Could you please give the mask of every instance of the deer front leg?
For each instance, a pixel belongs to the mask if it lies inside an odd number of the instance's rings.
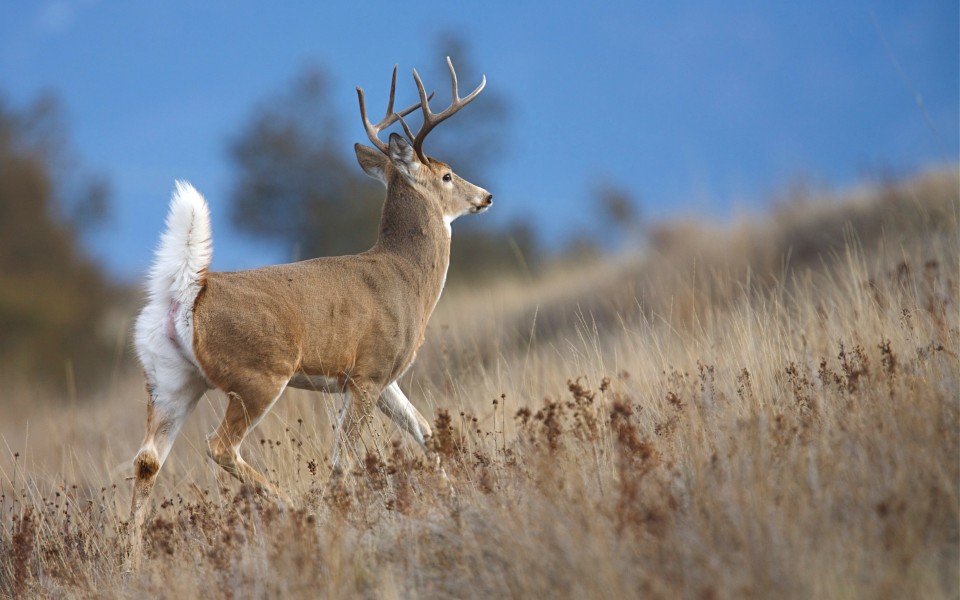
[[[393,382],[383,390],[378,400],[378,406],[382,412],[391,418],[395,423],[414,437],[427,457],[428,462],[432,464],[438,470],[445,480],[449,480],[441,462],[439,454],[430,449],[428,444],[432,434],[431,426],[427,420],[409,400],[398,386],[397,382]]]
[[[425,453],[429,454],[427,443],[432,434],[430,424],[426,419],[409,400],[402,391],[397,383],[393,382],[383,390],[378,399],[378,408],[389,417],[400,427],[411,435],[421,447]]]

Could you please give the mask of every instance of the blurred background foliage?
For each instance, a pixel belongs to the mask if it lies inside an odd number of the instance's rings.
[[[30,106],[14,108],[0,94],[0,376],[5,381],[32,381],[74,393],[79,380],[88,386],[103,376],[105,370],[116,363],[117,355],[105,318],[118,294],[118,286],[108,281],[102,269],[85,252],[80,241],[84,231],[103,223],[107,215],[109,190],[104,180],[82,173],[71,151],[62,110],[56,98],[50,95],[36,99]]]

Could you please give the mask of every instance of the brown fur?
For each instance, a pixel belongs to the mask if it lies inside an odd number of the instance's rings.
[[[450,241],[442,225],[443,214],[399,185],[399,193],[389,194],[384,207],[379,239],[373,248],[359,255],[323,258],[233,273],[211,273],[194,307],[194,352],[210,382],[230,392],[253,379],[272,376],[288,380],[295,372],[330,377],[345,383],[348,377],[371,382],[381,388],[397,378],[412,362],[441,289],[449,260]]]

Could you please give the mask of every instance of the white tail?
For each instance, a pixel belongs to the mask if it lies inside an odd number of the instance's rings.
[[[183,304],[192,303],[200,288],[212,258],[212,246],[209,209],[203,197],[187,182],[177,181],[166,221],[166,230],[162,235],[149,278],[149,290],[151,301],[174,300]]]
[[[211,251],[208,209],[202,197],[188,184],[178,183],[149,284],[150,298],[136,322],[136,347],[147,380],[148,402],[146,435],[134,462],[136,474],[131,515],[131,559],[135,566],[139,561],[147,502],[158,473],[184,421],[206,390],[217,386],[230,398],[222,423],[208,439],[209,456],[228,473],[280,498],[283,493],[242,459],[238,447],[288,386],[344,394],[345,405],[337,427],[338,440],[331,459],[335,472],[343,449],[347,459],[362,459],[361,435],[375,405],[408,433],[429,453],[430,424],[401,391],[396,381],[412,363],[445,282],[450,250],[450,222],[462,215],[484,212],[492,203],[492,194],[454,174],[447,164],[423,154],[423,140],[432,129],[476,98],[486,81],[464,99],[459,97],[455,72],[448,58],[453,88],[453,103],[439,114],[431,112],[423,85],[413,71],[421,102],[396,113],[393,108],[396,80],[395,67],[386,117],[374,126],[367,119],[362,88],[357,89],[363,125],[374,148],[357,144],[354,149],[363,171],[388,187],[375,247],[359,255],[323,258],[232,273],[208,273]],[[419,108],[423,111],[424,124],[415,137],[401,117]],[[385,143],[377,136],[398,120],[411,139],[393,133]]]

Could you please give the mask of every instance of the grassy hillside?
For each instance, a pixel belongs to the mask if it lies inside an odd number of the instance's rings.
[[[155,489],[144,567],[130,576],[121,572],[130,488],[128,464],[141,437],[146,402],[140,380],[121,378],[98,402],[55,407],[21,398],[0,426],[0,596],[234,597],[456,597],[951,598],[960,594],[960,367],[958,173],[950,170],[837,198],[793,199],[769,215],[722,228],[685,222],[656,230],[643,256],[557,269],[537,281],[513,281],[448,295],[439,307],[417,365],[401,382],[415,404],[435,422],[435,444],[449,479],[428,466],[395,427],[378,418],[367,464],[336,485],[326,485],[334,398],[290,391],[246,442],[243,452],[293,497],[294,506],[281,509],[225,477],[204,455],[204,440],[225,405],[220,394],[210,394],[181,435]]]

